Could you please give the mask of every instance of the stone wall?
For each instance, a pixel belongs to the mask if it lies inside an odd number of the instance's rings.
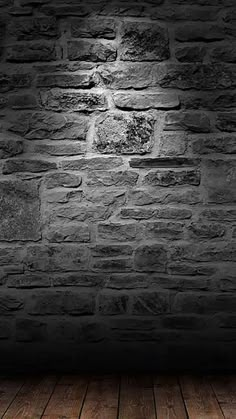
[[[29,367],[118,368],[128,365],[132,368],[208,367],[231,368],[235,365],[236,333],[236,159],[236,19],[235,0],[152,0],[148,1],[68,0],[0,0],[0,220],[0,346],[5,368],[24,368]]]

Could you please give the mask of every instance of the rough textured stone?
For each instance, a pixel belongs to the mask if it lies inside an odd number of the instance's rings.
[[[236,86],[236,69],[232,66],[220,64],[213,65],[205,64],[176,64],[156,65],[154,74],[156,81],[156,83],[162,87],[175,88],[186,90],[187,89],[197,89],[202,90],[207,89],[224,89],[234,87]]]
[[[166,115],[165,122],[164,130],[169,131],[186,131],[202,133],[200,132],[206,132],[206,133],[211,131],[211,127],[209,117],[204,113],[194,113],[184,112],[186,113],[178,112],[171,112]]]
[[[57,224],[51,224],[48,228],[45,234],[47,239],[50,243],[78,242],[85,243],[90,241],[90,233],[89,228],[88,226],[84,224],[80,225],[77,223],[66,223],[65,225]]]
[[[219,224],[213,223],[206,223],[192,222],[188,227],[189,236],[198,240],[201,239],[211,239],[220,238],[224,236],[225,234],[225,230],[224,226]]]
[[[9,181],[0,181],[1,198],[0,203],[0,215],[1,221],[0,240],[5,241],[12,241],[16,240],[25,241],[36,241],[41,238],[40,227],[40,208],[38,186],[37,182],[31,181],[33,182]]]
[[[22,18],[12,19],[8,29],[11,36],[15,37],[19,40],[32,40],[42,38],[48,38],[55,37],[58,35],[56,19],[52,17],[34,17],[26,18]]]
[[[22,63],[26,62],[47,61],[53,61],[61,58],[61,51],[59,47],[57,47],[55,43],[51,42],[32,42],[25,44],[16,44],[8,47],[7,52],[7,60],[11,62],[17,62]]]
[[[136,315],[156,315],[166,313],[170,312],[169,311],[169,299],[168,294],[167,294],[163,292],[154,292],[150,293],[146,292],[142,292],[142,293],[135,295],[133,301],[132,313]]]
[[[152,223],[150,222],[145,224],[144,233],[146,238],[149,239],[158,239],[175,240],[179,240],[184,238],[184,227],[182,223],[166,222],[154,222]]]
[[[4,159],[6,158],[13,157],[23,152],[23,144],[22,140],[16,137],[12,136],[7,133],[0,133],[0,159]]]
[[[108,62],[115,61],[116,57],[116,48],[111,44],[105,43],[101,41],[73,40],[74,41],[69,41],[68,46],[68,57],[70,61],[77,60],[85,61],[100,62]]]
[[[193,140],[192,147],[193,151],[197,154],[207,154],[216,153],[231,154],[235,154],[236,152],[236,142],[234,137],[226,136],[227,137],[213,135],[215,136],[211,137],[203,137],[197,138],[194,142]]]
[[[107,293],[107,294],[104,293],[99,296],[99,310],[102,315],[117,315],[124,314],[127,310],[128,297],[124,295]]]
[[[100,239],[107,240],[122,242],[123,241],[134,241],[135,239],[140,237],[141,233],[141,232],[138,225],[136,224],[122,224],[114,223],[104,224],[100,223],[98,226],[98,236]]]
[[[118,171],[99,171],[95,172],[91,172],[88,174],[87,181],[87,185],[90,186],[109,186],[107,187],[114,186],[124,186],[128,187],[129,186],[133,186],[137,183],[138,177],[138,173],[131,171],[122,171],[124,172]]]
[[[182,42],[194,42],[198,41],[199,42],[204,41],[208,42],[213,41],[219,41],[223,39],[224,39],[225,34],[223,28],[217,25],[201,24],[201,27],[200,25],[191,23],[192,24],[186,24],[181,26],[176,29],[175,34],[175,39]]]
[[[80,186],[82,182],[82,178],[81,177],[74,174],[65,173],[61,172],[58,172],[47,175],[45,178],[46,186],[49,189],[58,188],[56,187],[76,188]]]
[[[107,170],[120,167],[123,163],[122,159],[119,157],[96,157],[92,158],[82,158],[74,160],[70,160],[62,162],[62,166],[64,170]]]
[[[71,33],[73,37],[98,38],[114,39],[116,35],[116,27],[117,25],[115,20],[110,18],[94,19],[87,19],[87,20],[76,18],[71,18]]]
[[[67,292],[61,291],[53,292],[48,292],[33,294],[28,304],[28,308],[27,310],[29,314],[40,315],[54,315],[58,314],[85,315],[93,314],[95,306],[94,295],[91,293],[86,292],[80,293],[65,291]]]
[[[221,131],[232,132],[236,132],[236,113],[222,113],[217,115],[217,119],[216,124],[217,128]]]
[[[51,143],[36,144],[34,147],[35,152],[43,155],[54,156],[73,156],[84,155],[86,151],[86,143],[77,143],[69,142],[71,143],[59,142],[54,142],[53,144]]]
[[[90,74],[83,72],[82,72],[75,74],[68,73],[54,74],[56,73],[48,74],[39,74],[37,78],[37,86],[40,87],[45,87],[73,88],[88,88],[93,87],[94,84],[92,76]]]
[[[208,199],[208,202],[213,203],[231,203],[236,201],[235,174],[236,176],[236,165],[235,161],[210,160],[205,163],[205,177],[203,181],[205,186]]]
[[[178,47],[175,52],[175,55],[178,61],[183,62],[203,62],[204,59],[206,55],[206,48],[202,47],[199,47],[195,45],[193,46]]]
[[[221,62],[236,63],[236,48],[235,43],[230,46],[226,45],[218,46],[212,49],[210,53],[210,58],[212,62]]]
[[[57,167],[56,163],[47,161],[39,160],[23,160],[17,159],[19,160],[7,160],[4,164],[3,169],[3,173],[5,174],[9,174],[17,172],[30,172],[37,173],[44,172],[50,170],[57,169]]]
[[[69,271],[84,270],[87,268],[88,256],[88,252],[86,248],[67,244],[69,245],[58,245],[42,246],[44,245],[36,246],[32,246],[27,248],[27,255],[25,263],[29,270],[43,271],[47,272],[54,271]]]
[[[121,33],[121,37],[120,54],[121,60],[130,61],[162,61],[168,59],[170,55],[169,50],[169,44],[167,31],[162,27],[156,24],[149,23],[143,22],[140,23],[136,22],[124,22]]]
[[[153,76],[152,78],[153,64],[146,64],[142,63],[136,64],[135,63],[131,64],[122,64],[117,67],[117,65],[104,66],[100,66],[97,71],[97,83],[101,82],[107,87],[114,89],[127,89],[131,88],[140,89],[154,85]]]
[[[108,106],[106,97],[103,94],[80,91],[65,91],[57,89],[53,89],[48,92],[41,93],[41,97],[43,106],[48,110],[55,111],[67,110],[80,111],[87,111],[91,112],[97,110],[106,110]]]
[[[145,245],[141,246],[136,250],[135,255],[134,261],[136,270],[141,271],[152,272],[150,271],[159,272],[165,272],[167,263],[167,248],[163,245],[155,244],[153,245]]]
[[[113,95],[113,99],[116,106],[121,109],[125,109],[129,110],[131,109],[138,110],[159,109],[173,109],[178,107],[180,103],[177,94],[153,93],[148,93],[116,93]]]
[[[121,113],[107,114],[96,121],[96,137],[94,145],[99,152],[104,153],[129,154],[135,154],[133,153],[143,154],[151,151],[153,145],[154,125],[154,121],[151,116],[144,114],[136,114],[126,115]]]
[[[28,139],[37,139],[62,140],[66,139],[75,140],[85,140],[88,129],[88,119],[84,116],[78,116],[74,114],[59,114],[39,112],[20,115],[17,119],[13,120],[10,130],[17,134],[24,135]]]
[[[32,75],[24,72],[24,71],[17,73],[10,74],[5,71],[2,70],[0,73],[0,92],[3,93],[13,90],[16,88],[25,88],[30,87],[32,80]]]
[[[200,184],[200,172],[196,170],[190,170],[174,171],[169,170],[167,171],[161,171],[149,172],[145,177],[143,181],[144,185],[159,186],[167,187],[177,185],[196,185],[196,186]]]

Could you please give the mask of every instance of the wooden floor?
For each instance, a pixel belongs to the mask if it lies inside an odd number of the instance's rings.
[[[220,376],[187,376],[129,375],[118,376],[110,375],[72,375],[66,376],[18,377],[14,378],[4,377],[0,378],[0,417],[6,419],[101,419],[187,419],[216,419],[221,418],[236,419],[236,375]]]

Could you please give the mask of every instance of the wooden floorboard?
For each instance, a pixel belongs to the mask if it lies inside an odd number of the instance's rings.
[[[56,377],[48,377],[34,378],[34,377],[27,380],[21,388],[15,397],[7,411],[3,417],[3,419],[11,419],[15,418],[20,419],[40,419],[56,384]]]
[[[58,377],[53,376],[31,377],[0,378],[0,419],[146,419],[236,419],[236,375],[200,376],[181,375],[181,377],[155,374],[129,375],[66,375]]]

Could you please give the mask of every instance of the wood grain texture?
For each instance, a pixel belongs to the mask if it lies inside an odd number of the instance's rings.
[[[87,389],[88,383],[88,377],[84,376],[63,376],[56,386],[45,411],[42,419],[56,419],[60,418],[67,419],[78,419],[80,414]]]
[[[40,419],[56,384],[56,377],[40,377],[38,378],[31,378],[27,380],[18,393],[4,416],[2,417],[5,419],[11,419],[15,418],[20,419]]]
[[[2,417],[6,411],[21,388],[24,382],[24,379],[11,377],[13,378],[1,378],[0,381],[0,417]]]
[[[134,376],[128,375],[122,377],[121,384],[120,398],[119,419],[156,419],[153,386],[151,377],[145,375],[141,376]]]
[[[225,376],[221,375],[222,376],[213,376],[209,377],[209,381],[211,384],[215,394],[219,403],[236,403],[236,377],[233,375],[229,375]]]
[[[182,391],[183,396],[189,417],[189,419],[224,419],[221,409],[217,400],[210,385],[204,377],[197,377],[183,376],[180,380]]]
[[[83,408],[81,416],[81,419],[116,419],[117,417],[119,398],[119,378],[110,376],[95,376],[92,377],[88,387],[88,389]]]
[[[156,407],[157,419],[180,419],[187,419],[185,407],[177,378],[173,376],[154,376],[154,391]]]

